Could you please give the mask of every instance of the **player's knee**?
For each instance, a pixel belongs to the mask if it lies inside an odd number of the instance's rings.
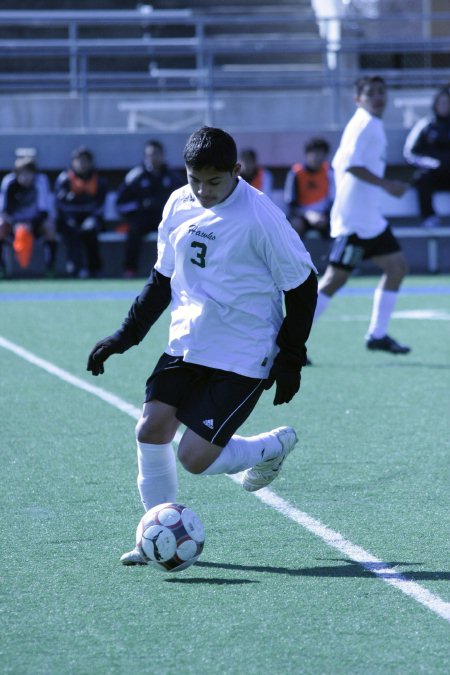
[[[399,284],[408,272],[408,265],[406,259],[403,255],[398,255],[400,256],[396,257],[388,272],[387,276],[393,281]]]
[[[144,421],[142,417],[140,417],[135,427],[135,436],[137,441],[140,442],[146,442],[144,439],[145,434],[145,430]]]
[[[185,470],[193,474],[200,474],[208,467],[208,461],[205,462],[205,458],[197,453],[187,444],[180,443],[178,450],[178,459]]]
[[[157,443],[155,444],[166,442],[160,440],[160,435],[156,433],[154,427],[151,423],[147,417],[141,417],[138,421],[136,425],[135,430],[136,440],[141,443]]]
[[[319,292],[329,297],[333,297],[333,295],[347,282],[347,277],[336,272],[332,268],[324,274],[324,277],[320,280],[318,288]]]
[[[403,255],[401,259],[399,262],[399,267],[398,272],[401,278],[405,277],[409,270],[408,264],[405,257],[404,259]]]

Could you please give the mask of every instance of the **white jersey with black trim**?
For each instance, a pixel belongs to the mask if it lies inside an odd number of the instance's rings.
[[[187,185],[174,192],[166,204],[158,235],[158,258],[154,268],[163,275],[171,278],[171,321],[167,354],[183,357],[185,361],[257,378],[266,378],[278,349],[275,342],[283,317],[282,291],[290,290],[302,284],[315,269],[308,252],[280,209],[264,194],[240,179],[236,188],[224,201],[209,209],[201,206]]]
[[[364,167],[380,178],[385,176],[387,141],[382,120],[369,114],[364,108],[358,108],[344,130],[339,147],[331,163],[335,173],[336,193],[330,216],[332,238],[344,235],[355,234],[364,239],[376,237],[385,229],[387,221],[382,214],[382,189],[357,178],[346,169],[353,167]]]

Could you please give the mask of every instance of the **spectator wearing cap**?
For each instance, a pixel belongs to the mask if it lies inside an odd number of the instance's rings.
[[[4,258],[5,245],[12,245],[17,261],[22,269],[28,268],[31,261],[35,239],[43,238],[44,261],[47,276],[54,276],[57,245],[54,220],[52,216],[52,197],[48,177],[43,173],[38,171],[35,155],[15,157],[14,170],[4,177],[0,186],[0,276],[6,276],[6,266]]]

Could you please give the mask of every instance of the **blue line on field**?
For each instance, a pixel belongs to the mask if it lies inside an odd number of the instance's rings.
[[[139,294],[140,289],[132,291],[128,290],[102,290],[94,291],[90,290],[58,291],[40,291],[10,292],[2,293],[0,285],[0,301],[8,302],[27,301],[63,301],[80,300],[84,301],[109,300],[133,300]],[[434,285],[436,286],[414,287],[406,287],[401,290],[401,295],[450,295],[450,285]],[[373,288],[353,288],[347,287],[339,291],[339,295],[358,296],[367,296],[373,294]]]
[[[0,292],[0,301],[43,301],[92,300],[111,300],[134,299],[139,294],[139,290],[132,292],[128,290],[106,291],[86,291],[60,291],[44,292],[38,291],[3,293]]]

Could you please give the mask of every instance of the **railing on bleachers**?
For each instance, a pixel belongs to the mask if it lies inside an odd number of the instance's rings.
[[[213,117],[214,101],[225,90],[332,90],[337,102],[343,89],[346,97],[350,85],[361,72],[375,70],[382,73],[394,88],[421,90],[447,83],[450,79],[450,61],[447,36],[442,37],[442,26],[450,25],[450,12],[437,14],[415,14],[404,11],[371,19],[356,16],[322,17],[319,23],[314,13],[280,11],[275,5],[273,11],[228,12],[222,14],[184,10],[154,10],[146,6],[136,10],[80,11],[50,10],[0,11],[0,91],[4,93],[31,92],[58,92],[70,96],[76,94],[83,98],[83,127],[88,128],[93,122],[89,114],[89,96],[94,92],[117,92],[147,95],[152,92],[179,92],[203,96]],[[322,25],[339,22],[339,40],[330,41]],[[434,37],[432,28],[440,24],[441,36]],[[404,32],[408,24],[417,28],[411,32]]]

